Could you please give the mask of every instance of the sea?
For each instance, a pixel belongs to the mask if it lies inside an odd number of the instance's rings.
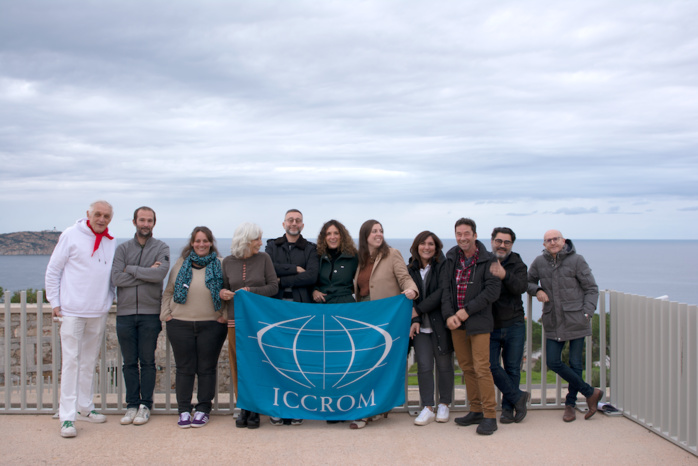
[[[698,267],[694,259],[698,256],[698,240],[573,240],[577,253],[584,256],[591,268],[600,290],[613,290],[650,297],[662,297],[669,300],[690,304],[698,304]],[[0,256],[0,287],[12,291],[44,288],[44,275],[50,256],[46,255]],[[543,250],[542,240],[519,239],[515,242],[513,250],[519,254],[527,265]],[[173,264],[187,242],[187,238],[160,238],[170,246]],[[401,251],[406,260],[410,257],[409,249],[412,243],[412,239],[386,239],[389,245]],[[222,256],[229,255],[230,238],[218,238],[217,244]],[[442,239],[445,251],[456,245],[455,239]],[[534,300],[533,316],[537,319],[540,315],[540,305]],[[484,244],[490,249],[489,238],[485,238]],[[131,238],[119,238],[119,244]]]

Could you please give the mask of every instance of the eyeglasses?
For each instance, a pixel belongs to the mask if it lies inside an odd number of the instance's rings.
[[[292,223],[301,224],[302,223],[302,219],[300,218],[287,218],[286,221],[287,223],[292,224]]]
[[[551,244],[555,243],[562,239],[561,237],[552,237],[554,238],[549,238],[544,240],[544,243]]]
[[[503,244],[506,246],[511,246],[513,243],[513,241],[507,240],[495,239],[493,241],[495,245],[499,246]]]

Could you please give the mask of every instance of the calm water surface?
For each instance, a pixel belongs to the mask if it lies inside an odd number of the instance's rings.
[[[668,295],[670,300],[698,305],[698,270],[694,258],[698,256],[698,241],[692,240],[573,240],[577,253],[582,254],[590,265],[600,289],[609,289],[653,297]],[[40,289],[44,287],[44,274],[50,256],[0,256],[0,285],[6,290],[16,291],[29,288]],[[543,248],[541,240],[517,240],[513,250],[521,255],[525,263],[530,264]],[[187,240],[183,238],[163,238],[170,246],[174,264]],[[412,240],[404,239],[387,239],[388,243],[401,251],[406,260],[409,256],[409,250]],[[230,239],[223,238],[218,241],[219,249],[224,256],[229,254]],[[455,245],[455,239],[442,239],[446,250]],[[489,248],[489,237],[482,237],[484,243]],[[119,243],[129,239],[118,239]]]

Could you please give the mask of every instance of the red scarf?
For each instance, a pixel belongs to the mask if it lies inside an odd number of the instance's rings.
[[[99,233],[95,232],[91,225],[89,220],[87,220],[87,225],[93,233],[94,233],[96,237],[93,251],[92,255],[92,257],[99,247],[103,237],[107,237],[108,239],[112,240],[114,239],[113,237],[109,235],[108,228],[104,228],[106,229],[101,233]]]

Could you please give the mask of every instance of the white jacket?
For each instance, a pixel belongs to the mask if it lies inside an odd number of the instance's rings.
[[[95,235],[87,225],[87,218],[82,218],[62,233],[51,257],[45,275],[46,294],[52,308],[61,307],[62,315],[77,317],[100,317],[108,312],[114,302],[114,287],[111,282],[111,269],[117,241],[104,237],[98,249],[93,254]]]

